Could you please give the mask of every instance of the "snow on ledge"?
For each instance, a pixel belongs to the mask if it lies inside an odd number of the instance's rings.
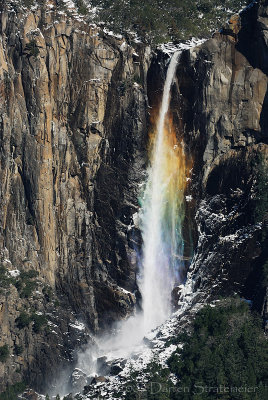
[[[20,271],[16,269],[14,270],[9,270],[8,272],[11,277],[15,278],[19,276],[20,275]]]
[[[85,326],[82,322],[74,321],[76,322],[72,324],[71,322],[69,325],[69,326],[73,328],[81,331],[85,330]]]
[[[208,39],[202,39],[194,38],[193,36],[193,38],[183,42],[176,44],[172,42],[169,42],[158,46],[158,49],[169,56],[171,56],[174,52],[179,51],[187,50],[193,47],[199,46],[200,45],[206,41]]]

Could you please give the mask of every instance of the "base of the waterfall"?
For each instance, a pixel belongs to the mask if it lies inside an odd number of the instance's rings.
[[[133,390],[137,392],[142,392],[148,384],[150,378],[148,374],[148,367],[155,359],[162,368],[167,368],[167,361],[180,344],[172,344],[173,340],[181,333],[187,331],[197,311],[204,306],[204,301],[201,300],[202,296],[199,296],[198,301],[192,301],[181,304],[181,308],[172,315],[167,321],[157,328],[146,335],[127,358],[116,358],[112,359],[111,354],[103,355],[98,358],[98,375],[92,374],[88,376],[80,369],[76,369],[73,373],[73,377],[77,377],[73,381],[73,386],[72,393],[64,399],[77,399],[81,400],[96,399],[118,399],[118,393],[120,393],[120,399],[128,399],[128,390]],[[171,375],[170,377],[176,384],[176,377]]]
[[[109,400],[118,399],[118,393],[120,393],[120,399],[128,399],[128,395],[127,390],[134,390],[138,393],[143,391],[149,381],[148,371],[148,367],[155,359],[162,368],[167,368],[167,362],[169,358],[179,345],[172,344],[173,340],[177,338],[178,334],[187,331],[192,322],[197,311],[204,306],[206,300],[202,293],[192,293],[191,283],[178,287],[180,300],[177,305],[178,309],[174,314],[161,325],[144,336],[138,342],[132,341],[131,345],[127,346],[125,341],[120,348],[120,340],[118,340],[118,347],[113,345],[109,349],[109,342],[99,351],[94,356],[94,363],[95,367],[89,373],[86,368],[92,360],[92,349],[88,348],[88,354],[83,353],[85,357],[85,361],[84,365],[80,364],[79,368],[75,368],[70,377],[66,377],[69,389],[64,390],[63,386],[68,387],[60,384],[53,391],[54,395],[49,396],[49,400],[58,400],[57,393],[60,395],[60,399],[71,400],[105,399]],[[46,400],[46,396],[34,392],[30,389],[17,398],[21,400]],[[175,383],[176,377],[171,375],[170,377]],[[133,376],[135,376],[135,383],[133,388]],[[99,345],[101,349],[101,341]]]

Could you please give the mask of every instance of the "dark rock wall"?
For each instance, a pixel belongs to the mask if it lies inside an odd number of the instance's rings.
[[[238,34],[231,31],[217,33],[209,40],[200,46],[183,53],[177,72],[177,90],[173,94],[173,112],[178,125],[184,125],[184,135],[188,150],[194,160],[191,188],[193,196],[192,208],[196,214],[196,231],[198,235],[198,241],[195,253],[188,275],[194,290],[199,293],[198,298],[208,299],[237,294],[252,301],[254,305],[263,315],[267,319],[265,288],[265,262],[267,262],[267,164],[268,147],[266,102],[267,94],[267,30],[268,24],[267,7],[263,2],[244,11],[241,16],[241,28]]]

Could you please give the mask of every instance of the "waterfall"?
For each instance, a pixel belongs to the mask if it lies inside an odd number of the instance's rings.
[[[185,192],[187,181],[187,173],[191,166],[186,164],[184,145],[179,132],[174,128],[171,114],[169,110],[170,104],[171,90],[178,61],[181,51],[176,51],[172,57],[167,72],[161,104],[157,113],[152,113],[152,128],[150,134],[150,159],[142,202],[139,214],[139,223],[142,234],[143,244],[140,265],[140,274],[138,278],[138,283],[142,297],[142,311],[138,311],[126,320],[119,322],[113,329],[102,336],[95,338],[95,344],[90,345],[79,352],[76,367],[88,376],[103,374],[103,368],[97,364],[101,357],[105,359],[104,363],[126,359],[135,353],[140,355],[144,350],[143,338],[146,334],[166,321],[171,313],[171,292],[174,287],[182,282],[181,272],[184,267],[183,259],[184,249],[182,230],[184,218]],[[71,378],[65,375],[54,392],[68,393]]]
[[[180,271],[183,266],[181,261],[183,257],[182,223],[184,216],[184,191],[186,183],[186,167],[183,144],[178,142],[169,112],[170,98],[170,93],[180,52],[175,52],[170,62],[164,87],[162,101],[157,118],[154,122],[154,127],[151,137],[150,166],[148,172],[148,177],[140,217],[143,242],[142,272],[139,282],[143,303],[143,329],[145,333],[161,324],[169,317],[171,309],[171,292],[175,284],[180,282]]]
[[[186,185],[186,164],[183,143],[178,137],[174,128],[169,110],[170,98],[170,93],[180,52],[176,52],[170,62],[164,87],[161,106],[156,117],[152,122],[152,131],[150,135],[150,162],[147,173],[147,179],[139,217],[143,240],[143,246],[140,269],[141,273],[138,282],[142,296],[142,311],[117,324],[114,334],[109,333],[97,339],[98,347],[97,355],[94,362],[88,362],[92,354],[92,349],[88,348],[88,353],[82,352],[79,357],[78,367],[85,371],[88,363],[88,373],[94,374],[100,372],[95,368],[97,356],[106,356],[108,361],[123,358],[128,358],[132,352],[142,351],[143,347],[142,340],[145,335],[165,321],[170,316],[171,308],[171,292],[175,284],[181,283],[180,271],[183,266],[183,252],[182,225],[184,217],[184,192]]]

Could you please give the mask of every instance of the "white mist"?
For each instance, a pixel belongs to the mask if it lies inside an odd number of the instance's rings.
[[[155,328],[165,321],[170,316],[170,296],[174,283],[174,277],[170,267],[170,255],[167,251],[166,244],[163,238],[163,208],[167,199],[167,186],[165,170],[167,153],[163,150],[165,147],[165,127],[170,101],[170,91],[173,82],[179,55],[181,53],[177,52],[172,56],[167,73],[157,125],[156,136],[152,153],[152,159],[146,187],[144,205],[141,211],[141,226],[143,241],[143,250],[142,275],[139,284],[143,301],[142,305],[143,309],[143,330],[144,334]]]

